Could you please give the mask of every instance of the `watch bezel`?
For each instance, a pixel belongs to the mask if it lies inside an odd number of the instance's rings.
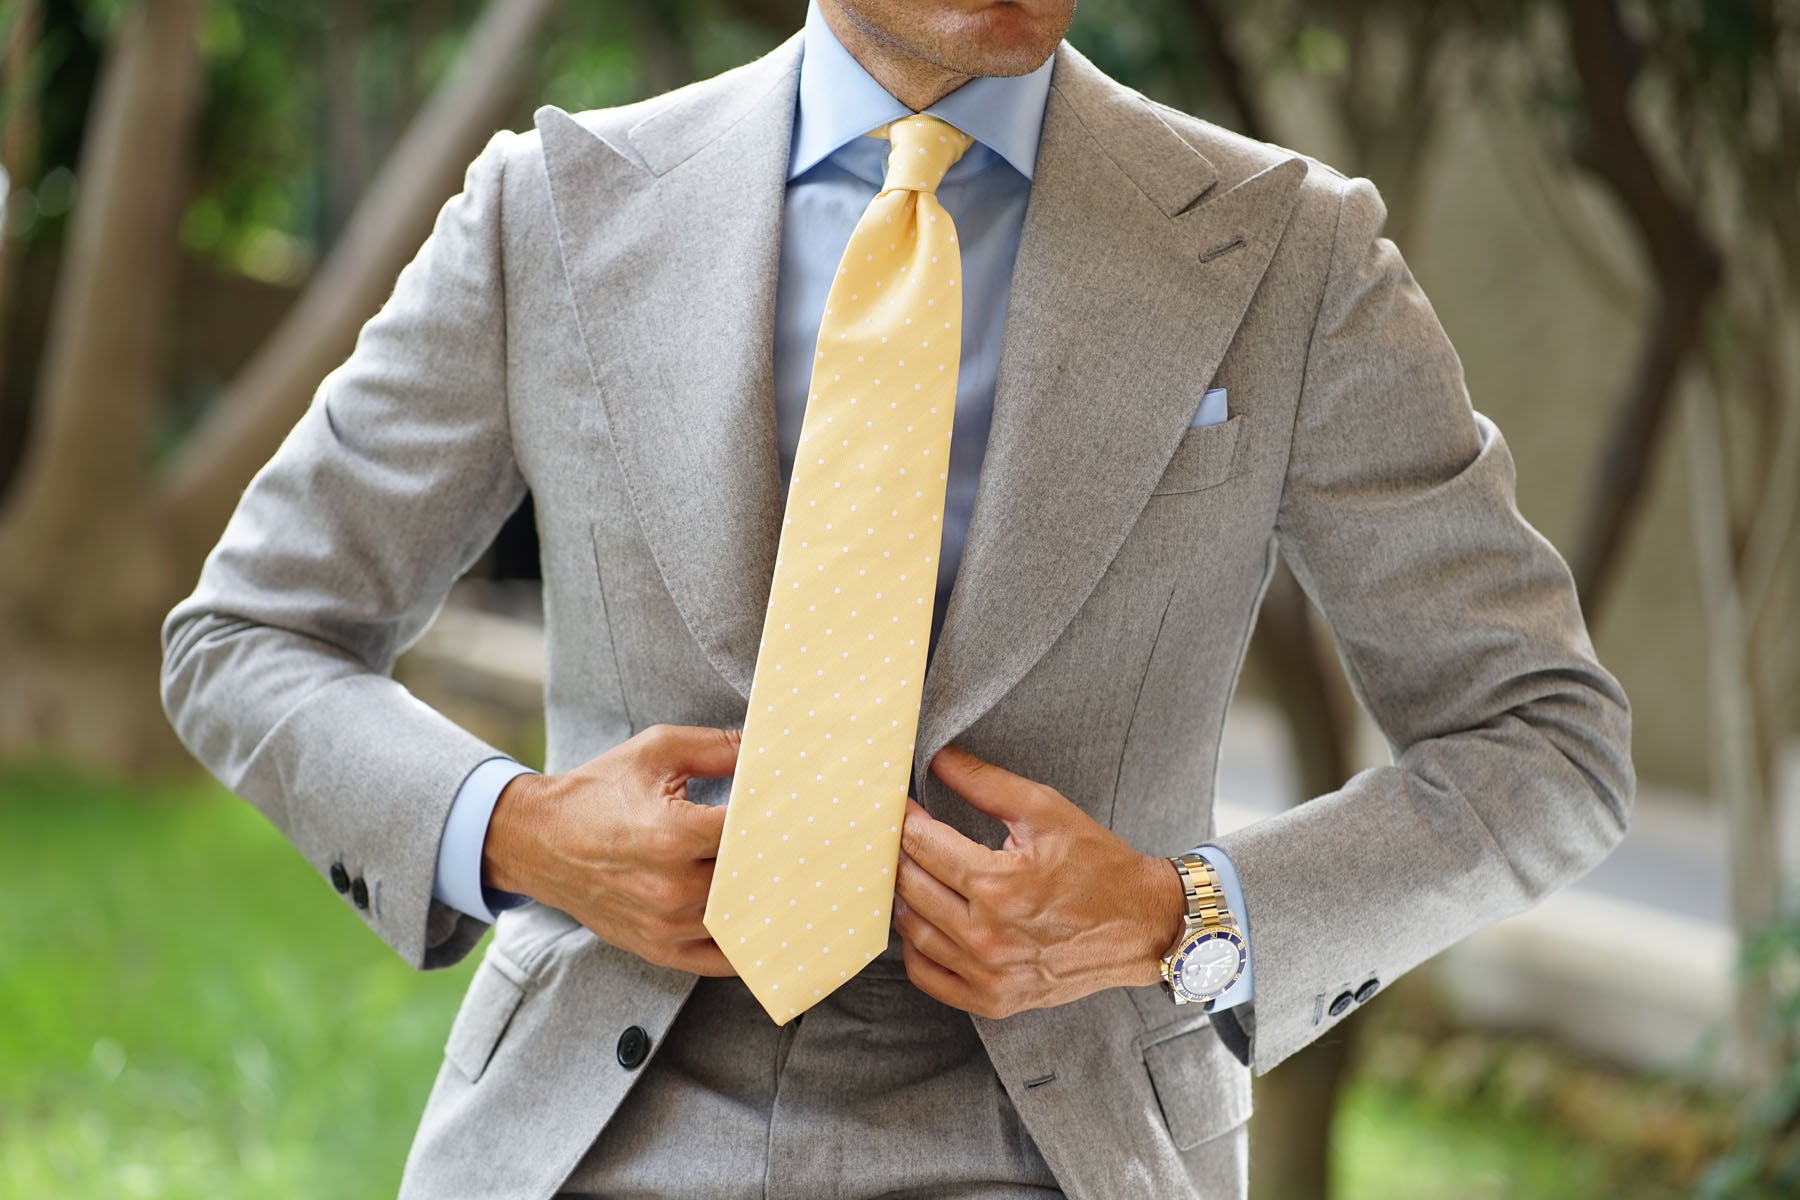
[[[1237,930],[1222,926],[1196,929],[1185,935],[1168,959],[1167,981],[1178,1002],[1199,1003],[1215,1000],[1229,990],[1242,976],[1247,963],[1247,942]],[[1202,993],[1189,992],[1182,982],[1185,959],[1204,943],[1215,939],[1226,939],[1232,942],[1237,951],[1237,965],[1231,977],[1214,990]]]

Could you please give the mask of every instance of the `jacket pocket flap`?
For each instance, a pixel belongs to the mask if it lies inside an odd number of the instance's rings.
[[[479,1079],[524,995],[523,987],[500,966],[490,952],[478,966],[448,1036],[444,1055],[472,1082]]]
[[[1251,1072],[1239,1063],[1219,1038],[1209,1021],[1143,1048],[1143,1058],[1167,1126],[1177,1148],[1185,1151],[1248,1120],[1252,1112]]]
[[[1157,495],[1204,490],[1230,478],[1234,470],[1243,422],[1241,415],[1232,415],[1221,423],[1187,428],[1150,494]]]

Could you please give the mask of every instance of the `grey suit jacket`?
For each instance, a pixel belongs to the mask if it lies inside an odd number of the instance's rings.
[[[1373,977],[1382,983],[1583,874],[1623,836],[1633,795],[1627,698],[1595,658],[1564,562],[1515,508],[1513,463],[1499,429],[1471,408],[1456,353],[1382,227],[1384,208],[1373,186],[1153,102],[1108,77],[1066,42],[1058,47],[1012,289],[988,448],[961,569],[925,681],[915,764],[928,810],[993,846],[1004,830],[945,789],[925,764],[949,740],[1060,791],[1143,852],[1174,853],[1209,839],[1221,724],[1277,552],[1326,615],[1358,697],[1388,739],[1394,759],[1327,795],[1217,839],[1238,866],[1254,938],[1256,984],[1246,1070],[1203,1014],[1151,988],[1105,990],[1068,1005],[973,1022],[1028,1128],[1071,1197],[1214,1194],[1187,1151],[1240,1128],[1251,1112],[1250,1081],[1334,1027],[1331,999]],[[575,114],[543,106],[532,131],[495,134],[384,305],[247,492],[196,585],[164,623],[164,703],[184,742],[228,786],[261,809],[319,871],[363,882],[361,918],[410,965],[439,968],[466,955],[486,927],[431,899],[438,836],[457,785],[495,750],[408,694],[389,672],[529,487],[539,516],[548,643],[548,769],[569,769],[657,722],[738,726],[745,716],[782,516],[771,386],[771,326],[786,164],[801,44],[798,33],[758,60],[644,102]],[[614,1042],[630,1024],[661,1038],[694,981],[611,947],[561,912],[536,905],[503,915],[454,1025],[408,1166],[405,1195],[541,1197],[555,1190],[632,1084]],[[1228,385],[1229,420],[1187,428],[1201,394]],[[694,781],[694,799],[723,803],[727,780]]]

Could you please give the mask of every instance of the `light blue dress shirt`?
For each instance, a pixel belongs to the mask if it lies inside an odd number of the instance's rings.
[[[963,549],[988,435],[1011,278],[1031,185],[1053,59],[1023,77],[975,77],[925,109],[976,140],[948,170],[935,193],[955,224],[962,253],[964,319],[938,578],[928,655],[935,652],[949,595]],[[807,11],[796,116],[789,161],[774,318],[773,377],[781,477],[785,494],[803,419],[813,356],[827,292],[855,224],[883,183],[889,141],[862,135],[914,111],[886,91],[840,43],[813,2]],[[497,910],[529,901],[480,884],[481,850],[493,808],[504,785],[528,768],[508,758],[494,758],[472,770],[456,796],[441,841],[434,887],[436,899],[491,923]],[[1227,902],[1249,944],[1249,922],[1235,870],[1224,852],[1208,844],[1197,849],[1218,872]],[[1228,1007],[1252,998],[1252,975],[1249,967],[1215,1007]],[[1208,394],[1194,421],[1223,419],[1224,396]]]

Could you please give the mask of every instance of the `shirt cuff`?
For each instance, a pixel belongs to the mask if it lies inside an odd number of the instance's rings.
[[[510,758],[498,757],[483,761],[467,775],[453,801],[440,842],[432,890],[433,898],[483,922],[494,924],[498,912],[531,902],[529,897],[481,885],[481,864],[486,835],[495,805],[506,784],[522,773],[537,773]]]
[[[1195,852],[1212,866],[1218,875],[1226,906],[1236,921],[1246,947],[1245,967],[1240,978],[1217,999],[1212,1007],[1216,1010],[1231,1007],[1253,999],[1253,974],[1254,956],[1249,919],[1237,873],[1228,855],[1216,845],[1207,844],[1196,848]]]

